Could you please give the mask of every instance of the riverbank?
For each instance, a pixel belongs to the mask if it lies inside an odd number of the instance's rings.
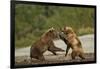
[[[70,63],[74,62],[72,63],[77,62],[75,63],[82,62],[91,62],[95,61],[94,54],[95,53],[87,53],[85,54],[85,58],[86,59],[82,60],[78,57],[74,60],[72,60],[70,55],[69,53],[67,57],[64,56],[64,54],[60,54],[56,56],[52,54],[50,55],[46,55],[44,56],[46,60],[44,61],[42,61],[34,59],[31,61],[29,57],[30,56],[24,56],[16,57],[15,62],[15,64],[16,66],[21,65],[33,65],[46,64],[52,64],[59,63],[57,64],[62,63]]]
[[[85,54],[85,58],[86,59],[82,60],[78,57],[74,60],[71,59],[71,54],[70,56],[71,50],[69,52],[67,57],[63,56],[65,55],[65,52],[57,52],[57,55],[53,55],[51,52],[47,51],[43,54],[46,60],[45,61],[41,61],[34,59],[31,61],[29,55],[30,57],[29,53],[30,55],[30,48],[31,46],[24,48],[19,49],[15,49],[15,64],[16,66],[21,65],[33,65],[42,64],[46,64],[61,63],[65,63],[80,62],[90,62],[88,61],[92,62],[90,61],[95,61],[95,57],[93,56],[95,56],[94,51],[94,36],[94,35],[92,34],[88,35],[80,36],[79,39],[81,40],[82,44]],[[55,42],[54,40],[55,46],[56,46],[64,50],[66,50],[67,45],[61,40],[56,40]]]

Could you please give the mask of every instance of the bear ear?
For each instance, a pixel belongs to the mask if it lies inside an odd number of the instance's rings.
[[[66,26],[62,29],[66,30],[67,26]]]
[[[53,26],[49,31],[49,32],[53,32],[54,30]]]
[[[53,26],[51,29],[52,30],[54,30]]]

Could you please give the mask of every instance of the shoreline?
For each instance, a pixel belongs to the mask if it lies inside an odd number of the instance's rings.
[[[45,57],[45,61],[43,61],[37,60],[33,58],[32,61],[31,61],[29,56],[21,56],[15,57],[15,65],[30,65],[43,64],[47,64],[60,63],[65,63],[78,62],[84,62],[95,61],[94,53],[85,53],[85,58],[86,59],[82,60],[78,57],[77,56],[75,60],[73,60],[72,61],[71,56],[69,53],[66,58],[64,55],[65,54],[52,55],[54,54],[48,55],[43,56]]]
[[[22,65],[33,65],[42,64],[46,64],[61,63],[65,63],[80,62],[88,62],[95,61],[94,46],[94,36],[92,33],[91,35],[87,35],[81,36],[78,38],[81,40],[82,44],[85,54],[86,59],[82,60],[78,57],[74,60],[71,59],[71,54],[70,56],[71,50],[69,50],[68,55],[67,57],[63,56],[65,55],[65,52],[57,52],[57,55],[53,55],[51,52],[47,51],[43,54],[45,58],[46,61],[42,61],[34,59],[31,61],[29,55],[30,57],[29,52],[30,54],[30,47],[21,48],[19,49],[15,49],[15,66]],[[54,40],[54,42],[56,46],[63,49],[64,50],[66,50],[67,45],[66,44],[65,45],[63,41],[59,40],[55,42]]]

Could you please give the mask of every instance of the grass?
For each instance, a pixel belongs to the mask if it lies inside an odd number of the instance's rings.
[[[94,29],[89,27],[85,28],[80,28],[77,33],[79,36],[85,35],[88,34],[93,34],[94,33]]]
[[[16,9],[15,12],[15,34],[16,32],[15,36],[16,40],[15,38],[15,47],[17,48],[26,47],[32,45],[36,40],[40,38],[43,33],[49,28],[53,27],[58,30],[63,27],[67,26],[71,26],[76,32],[78,36],[89,34],[95,33],[94,32],[94,20],[95,16],[94,12],[94,8],[89,8],[83,7],[85,8],[75,7],[66,7],[50,6],[34,5],[18,4],[17,4],[15,8]]]
[[[26,37],[22,37],[19,39],[16,38],[15,45],[16,48],[20,48],[25,47],[32,45],[32,43],[34,43],[38,38],[39,40],[39,37],[35,37],[35,36],[31,34],[27,34]]]
[[[26,47],[31,45],[43,35],[41,34],[40,33],[39,36],[37,36],[37,37],[32,34],[28,34],[24,37],[22,37],[19,39],[16,38],[15,44],[16,46],[14,47],[19,48]],[[94,29],[89,27],[85,28],[81,28],[78,30],[77,30],[76,34],[78,34],[78,36],[86,35],[89,34],[93,34],[94,33]],[[34,35],[39,35],[37,34]]]

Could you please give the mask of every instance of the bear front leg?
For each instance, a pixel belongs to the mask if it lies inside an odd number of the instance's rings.
[[[70,48],[70,46],[68,44],[67,46],[66,53],[65,55],[66,57]]]
[[[48,51],[50,51],[55,55],[57,55],[55,51],[51,48],[48,48]]]

